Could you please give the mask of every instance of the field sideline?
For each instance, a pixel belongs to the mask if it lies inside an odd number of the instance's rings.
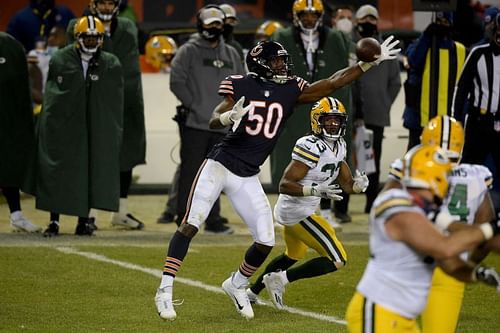
[[[346,307],[362,274],[368,256],[366,215],[358,212],[364,203],[363,196],[354,196],[351,205],[354,222],[346,225],[339,237],[345,242],[349,260],[346,268],[330,275],[310,280],[302,280],[288,286],[285,296],[288,311],[279,311],[270,306],[254,306],[256,318],[248,322],[238,315],[231,301],[222,292],[219,285],[238,265],[247,246],[251,241],[245,227],[229,206],[224,196],[222,210],[236,232],[233,236],[214,236],[201,234],[193,240],[191,249],[175,283],[174,299],[183,299],[183,304],[177,307],[178,319],[173,322],[163,322],[156,314],[153,297],[159,282],[166,246],[175,227],[171,225],[158,225],[155,220],[163,208],[166,196],[131,196],[129,206],[131,211],[146,222],[145,231],[127,231],[109,227],[109,213],[100,214],[97,235],[93,237],[77,237],[72,235],[76,222],[75,218],[65,217],[61,220],[63,235],[53,239],[44,239],[41,235],[13,233],[9,230],[7,205],[0,203],[0,332],[267,332],[346,332],[344,317]],[[469,285],[467,289],[458,332],[500,332],[500,296],[490,288],[479,285]],[[48,213],[35,211],[33,199],[25,199],[22,203],[26,215],[40,225],[46,225]],[[283,250],[283,243],[278,230],[277,245],[270,256],[274,256]],[[489,255],[487,263],[500,269],[500,257]],[[274,202],[276,196],[270,196],[270,201]],[[261,298],[268,299],[264,291]]]

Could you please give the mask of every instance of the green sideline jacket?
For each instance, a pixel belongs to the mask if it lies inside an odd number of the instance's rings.
[[[23,187],[26,178],[30,163],[35,152],[35,139],[33,121],[33,113],[25,52],[21,44],[8,34],[0,31],[0,186]]]
[[[83,75],[81,60],[74,45],[68,45],[54,54],[51,60],[39,121],[37,177],[36,182],[36,205],[38,209],[62,214],[78,216],[87,216],[90,208],[117,211],[119,205],[120,181],[119,170],[123,120],[123,79],[122,68],[116,56],[106,52],[102,52],[90,62],[86,79]]]
[[[139,53],[137,35],[137,29],[134,22],[126,18],[118,17],[112,21],[111,28],[111,36],[105,36],[104,41],[103,50],[111,53],[117,56],[122,66],[124,81],[124,105],[123,142],[121,154],[121,162],[120,171],[127,171],[138,165],[145,163],[146,141],[143,95],[139,59]],[[68,45],[75,41],[73,32],[77,19],[73,19],[69,24],[67,30]]]

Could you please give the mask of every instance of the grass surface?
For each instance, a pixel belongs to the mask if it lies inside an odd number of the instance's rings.
[[[346,307],[362,274],[368,258],[366,215],[355,212],[363,205],[361,199],[354,197],[352,207],[354,222],[346,226],[340,235],[348,253],[348,264],[343,270],[317,278],[298,281],[287,286],[284,302],[290,307],[315,314],[315,318],[279,310],[266,306],[254,306],[255,319],[247,322],[237,313],[231,301],[220,289],[220,285],[238,266],[251,239],[244,226],[233,214],[224,197],[223,210],[237,234],[230,236],[213,236],[201,234],[195,238],[175,283],[174,299],[183,299],[184,303],[176,308],[178,319],[172,322],[162,321],[157,315],[153,300],[168,241],[175,229],[174,225],[159,225],[154,222],[163,205],[165,197],[144,196],[131,198],[131,210],[146,221],[146,230],[137,232],[113,229],[107,225],[108,214],[100,214],[100,229],[94,237],[78,237],[71,235],[75,224],[75,218],[66,218],[62,221],[65,234],[55,239],[44,239],[39,235],[28,235],[9,232],[6,205],[0,205],[0,332],[346,332],[345,325],[320,319],[319,314],[343,320]],[[468,285],[458,332],[500,332],[500,296],[491,288],[481,285]],[[26,215],[42,224],[46,213],[35,211],[30,200],[24,200],[23,204]],[[486,263],[500,268],[500,256],[489,256]],[[94,259],[67,252],[67,248],[80,253],[90,253],[102,256]],[[278,235],[278,244],[269,258],[283,251],[283,240]],[[182,282],[201,284],[199,288]],[[265,291],[260,296],[267,299]]]

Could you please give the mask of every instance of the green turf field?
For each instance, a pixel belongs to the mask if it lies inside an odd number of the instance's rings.
[[[288,311],[279,311],[269,306],[254,306],[255,318],[248,322],[238,314],[229,298],[220,290],[220,285],[239,264],[246,248],[252,242],[245,228],[223,199],[223,211],[236,231],[236,235],[226,236],[199,235],[195,238],[175,283],[174,299],[183,300],[183,304],[176,307],[178,318],[172,322],[163,321],[157,316],[153,298],[158,285],[167,243],[175,227],[171,225],[157,225],[155,219],[163,207],[165,198],[160,196],[137,196],[131,198],[130,210],[146,221],[146,229],[142,231],[117,230],[109,226],[109,216],[106,212],[99,215],[99,229],[93,237],[77,237],[72,235],[76,223],[74,218],[63,218],[62,223],[63,236],[46,240],[41,235],[12,233],[8,225],[8,210],[5,204],[0,204],[0,332],[346,332],[344,317],[346,307],[362,273],[368,257],[366,215],[356,212],[356,207],[361,207],[362,197],[354,197],[352,207],[354,222],[345,226],[339,237],[344,241],[348,256],[348,265],[341,271],[319,278],[298,281],[288,286],[285,296]],[[500,332],[500,296],[491,288],[480,285],[468,285],[458,332]],[[40,225],[46,224],[47,213],[34,211],[32,199],[26,199],[23,203],[26,214]],[[489,256],[486,262],[500,269],[500,256]],[[278,244],[270,256],[275,256],[283,250],[282,238],[278,236]],[[265,292],[260,297],[267,299]]]

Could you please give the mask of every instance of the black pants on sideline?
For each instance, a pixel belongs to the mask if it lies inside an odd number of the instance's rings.
[[[189,196],[193,182],[199,169],[207,155],[214,145],[221,141],[225,134],[185,127],[180,131],[181,137],[181,148],[180,150],[181,164],[178,188],[177,217],[177,224],[180,224],[186,212]],[[218,198],[214,205],[206,220],[208,226],[220,217],[220,202]]]
[[[20,201],[20,197],[19,188],[15,187],[9,187],[5,186],[7,187],[0,187],[1,190],[4,196],[5,197],[9,207],[10,213],[21,210]]]
[[[414,147],[415,146],[421,144],[420,139],[423,129],[424,128],[419,128],[417,129],[409,129],[409,138],[408,142],[407,151]]]
[[[384,127],[365,124],[366,128],[367,128],[373,131],[373,146],[374,156],[375,162],[376,172],[368,176],[369,182],[368,188],[365,193],[366,195],[366,199],[365,212],[369,212],[373,203],[379,191],[380,162],[381,158],[382,150],[382,143],[384,135]]]

